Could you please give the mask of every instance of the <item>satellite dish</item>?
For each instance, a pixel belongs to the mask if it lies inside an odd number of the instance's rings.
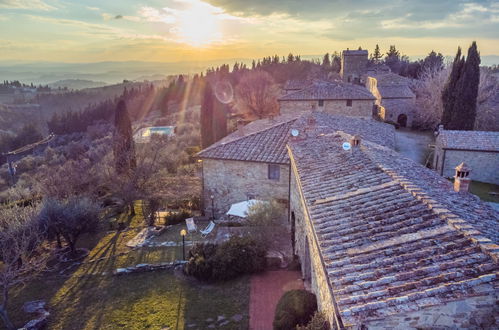
[[[347,151],[351,149],[351,146],[349,142],[344,142],[342,146],[343,149]]]
[[[297,129],[293,129],[291,130],[291,134],[293,137],[297,137],[299,135],[299,131]]]

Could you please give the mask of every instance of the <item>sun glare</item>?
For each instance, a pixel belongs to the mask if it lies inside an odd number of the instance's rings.
[[[221,38],[221,34],[219,20],[215,8],[202,2],[196,2],[192,1],[189,10],[183,11],[178,23],[177,30],[179,38],[184,42],[195,47],[202,47],[212,43]]]

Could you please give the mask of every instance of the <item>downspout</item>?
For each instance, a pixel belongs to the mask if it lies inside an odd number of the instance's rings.
[[[290,218],[291,210],[290,212],[290,207],[291,189],[291,162],[288,167],[288,201],[287,205],[288,211],[288,224],[289,224],[291,220]],[[294,251],[293,252],[294,254]]]
[[[440,175],[443,176],[443,173],[445,165],[445,161],[446,149],[443,149],[443,153],[442,162],[441,166]]]

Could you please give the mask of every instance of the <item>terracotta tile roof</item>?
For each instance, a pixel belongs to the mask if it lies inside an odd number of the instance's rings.
[[[411,80],[405,77],[392,73],[385,73],[381,74],[375,74],[370,76],[376,79],[376,85],[379,92],[383,98],[413,98],[416,96],[409,87]]]
[[[343,116],[317,112],[311,112],[300,115],[280,116],[273,119],[257,120],[247,125],[211,146],[198,153],[198,157],[205,158],[276,163],[289,163],[286,146],[292,128],[298,129],[302,134],[312,129],[308,123],[309,119],[313,118],[316,124],[312,130],[322,133],[334,132],[340,128],[347,132],[360,135],[362,137],[394,149],[395,134],[393,126],[370,119]]]
[[[439,132],[437,139],[437,143],[441,143],[442,147],[446,149],[457,149],[461,150],[465,149],[470,150],[499,151],[499,132],[485,131],[468,131],[446,130],[444,130]]]
[[[344,151],[340,145],[351,137],[341,132],[298,140],[294,139],[289,142],[289,150],[324,261],[343,323],[360,325],[363,320],[414,310],[475,294],[474,288],[483,283],[497,284],[497,273],[499,269],[499,214],[490,207],[471,194],[454,193],[450,183],[431,170],[403,157],[394,151],[367,141],[361,141],[361,146],[352,151]]]
[[[295,80],[291,79],[293,80],[288,80],[283,87],[284,90],[299,90],[304,88],[310,85],[313,82],[310,80]]]
[[[298,91],[287,94],[278,99],[281,101],[292,100],[343,100],[347,99],[358,100],[373,100],[376,98],[364,87],[340,81],[313,81],[311,85]]]
[[[401,113],[414,113],[417,109],[415,103],[413,99],[405,98],[399,98],[387,99],[383,98],[381,101],[381,105],[386,109],[394,111],[394,110]]]
[[[390,98],[413,98],[416,96],[408,86],[378,86],[377,88],[380,94],[383,99]]]

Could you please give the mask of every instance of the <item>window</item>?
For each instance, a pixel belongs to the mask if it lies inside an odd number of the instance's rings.
[[[268,164],[268,179],[273,180],[279,180],[280,178],[280,166],[278,165],[272,164]]]
[[[324,105],[324,100],[319,100],[318,102],[318,106],[321,107],[325,106]]]
[[[352,100],[347,100],[346,102],[346,106],[349,107],[353,106],[352,105]]]

